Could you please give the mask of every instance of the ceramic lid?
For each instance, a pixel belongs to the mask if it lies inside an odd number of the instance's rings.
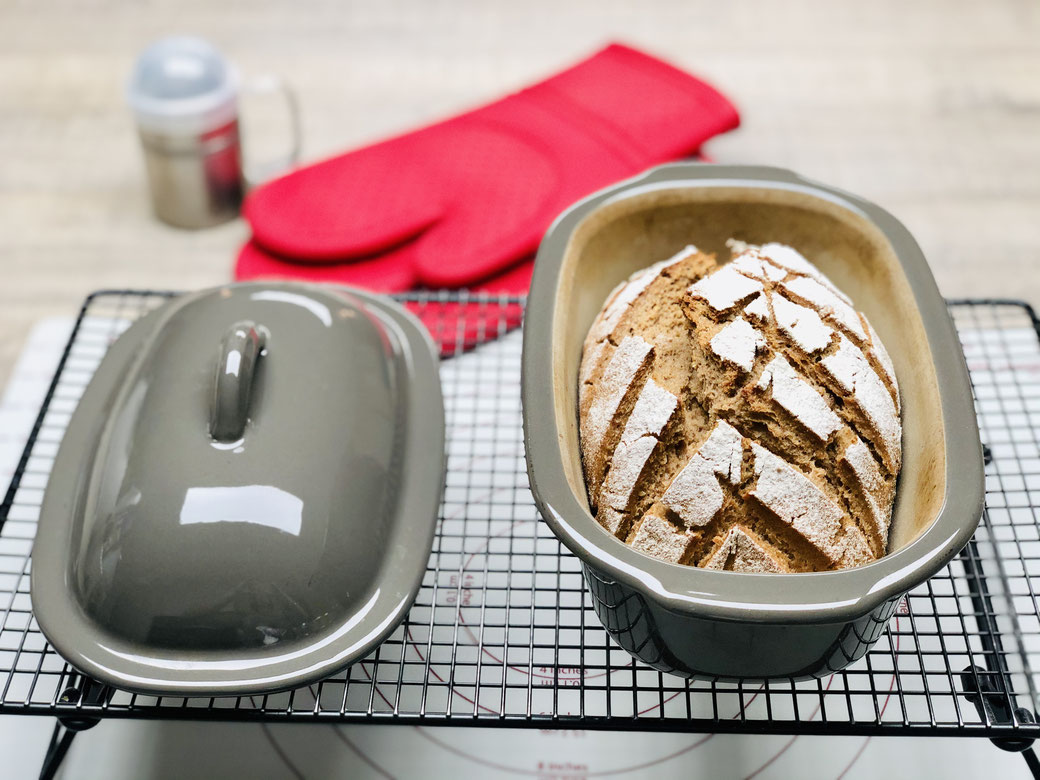
[[[55,464],[41,513],[32,582],[34,604],[42,630],[74,667],[124,688],[166,692],[239,692],[289,687],[342,666],[386,636],[410,605],[426,567],[443,479],[444,455],[443,409],[433,348],[421,325],[393,303],[360,293],[287,284],[242,284],[180,297],[133,325],[106,356],[73,417]]]

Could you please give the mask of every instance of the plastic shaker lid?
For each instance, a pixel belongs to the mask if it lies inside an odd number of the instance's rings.
[[[147,48],[136,61],[127,89],[127,98],[141,128],[155,132],[176,133],[200,133],[216,128],[233,119],[237,112],[238,72],[210,42],[197,37],[176,36],[158,40]]]

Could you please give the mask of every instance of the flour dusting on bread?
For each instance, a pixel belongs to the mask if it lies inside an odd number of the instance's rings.
[[[823,570],[862,565],[885,554],[901,454],[900,401],[893,362],[867,319],[833,282],[794,248],[774,243],[756,246],[730,240],[733,259],[724,265],[691,246],[637,273],[614,289],[586,337],[580,370],[579,413],[583,463],[591,507],[601,525],[633,548],[671,563],[714,569],[763,573]]]

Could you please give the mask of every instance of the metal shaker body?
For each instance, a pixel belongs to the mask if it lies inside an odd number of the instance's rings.
[[[157,218],[171,225],[184,228],[199,228],[213,226],[234,218],[238,215],[245,188],[243,173],[238,119],[232,120],[205,132],[172,133],[142,128],[138,129],[144,156],[153,207]]]
[[[268,174],[294,165],[299,158],[300,140],[298,105],[293,91],[276,76],[268,75],[242,83],[237,68],[206,40],[189,36],[176,36],[152,42],[138,57],[127,85],[127,100],[135,118],[144,156],[153,209],[160,220],[181,228],[204,228],[236,218],[248,183],[256,183],[258,167],[247,171],[240,142],[239,97],[243,90],[253,95],[278,95],[283,99],[290,125],[290,142],[285,159],[268,161]]]

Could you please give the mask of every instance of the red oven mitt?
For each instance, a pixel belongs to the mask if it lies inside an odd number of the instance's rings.
[[[278,255],[284,260],[276,275],[354,283],[385,290],[415,287],[462,287],[494,276],[531,254],[553,218],[571,203],[601,187],[656,164],[693,153],[706,139],[738,125],[737,110],[712,87],[661,61],[624,46],[612,45],[581,63],[541,83],[479,109],[420,130],[303,168],[254,190],[243,207],[253,231],[253,245],[244,248],[235,270],[238,279],[269,275]]]

